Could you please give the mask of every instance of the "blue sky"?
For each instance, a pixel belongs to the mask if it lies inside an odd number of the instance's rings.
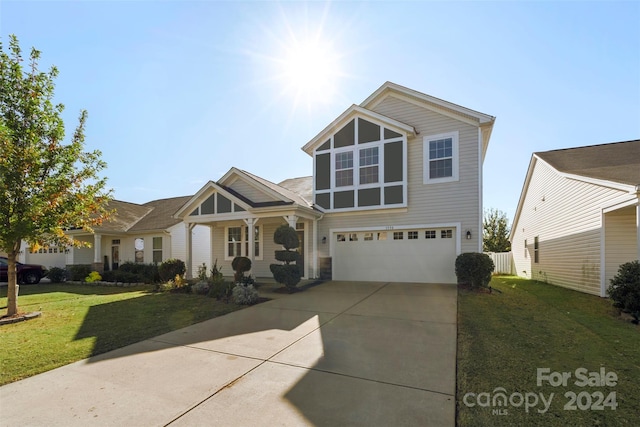
[[[106,175],[117,199],[140,203],[159,198],[195,194],[206,181],[219,179],[233,165],[273,181],[312,174],[312,160],[299,149],[352,104],[359,104],[387,80],[497,117],[485,164],[484,208],[498,208],[513,217],[532,152],[640,138],[640,2],[320,2],[108,1],[1,1],[0,6],[0,37],[6,46],[7,34],[16,34],[25,53],[33,46],[42,51],[42,70],[55,63],[60,72],[56,88],[56,100],[65,104],[67,135],[72,135],[80,109],[88,110],[86,147],[101,150],[108,165]],[[296,65],[295,47],[323,72],[308,82]]]

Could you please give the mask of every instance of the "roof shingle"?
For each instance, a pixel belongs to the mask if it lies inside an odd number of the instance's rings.
[[[640,185],[640,139],[621,142],[556,150],[534,153],[539,157],[561,172],[634,186]]]

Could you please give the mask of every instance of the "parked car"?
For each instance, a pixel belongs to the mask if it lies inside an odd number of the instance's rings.
[[[35,284],[39,283],[42,278],[47,274],[47,268],[41,265],[27,264],[16,262],[18,283]],[[0,282],[8,282],[8,259],[5,257],[0,257]]]

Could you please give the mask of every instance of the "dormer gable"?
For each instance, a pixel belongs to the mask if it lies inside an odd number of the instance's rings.
[[[412,126],[358,106],[353,105],[304,146],[303,150],[314,158],[314,204],[326,211],[344,211],[407,207],[407,139],[416,133]]]

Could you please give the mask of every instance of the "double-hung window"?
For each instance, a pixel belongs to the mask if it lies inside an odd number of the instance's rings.
[[[423,138],[424,166],[424,184],[458,180],[458,132],[429,136]]]
[[[335,153],[335,187],[353,186],[353,151],[347,151],[343,152]]]
[[[238,256],[249,256],[249,226],[237,226],[235,227],[228,227],[226,230],[226,238],[227,242],[226,253],[226,259],[232,259]],[[257,259],[261,259],[261,239],[260,226],[254,226],[254,257]]]
[[[372,147],[359,150],[359,181],[360,185],[367,184],[379,183],[379,147]]]

